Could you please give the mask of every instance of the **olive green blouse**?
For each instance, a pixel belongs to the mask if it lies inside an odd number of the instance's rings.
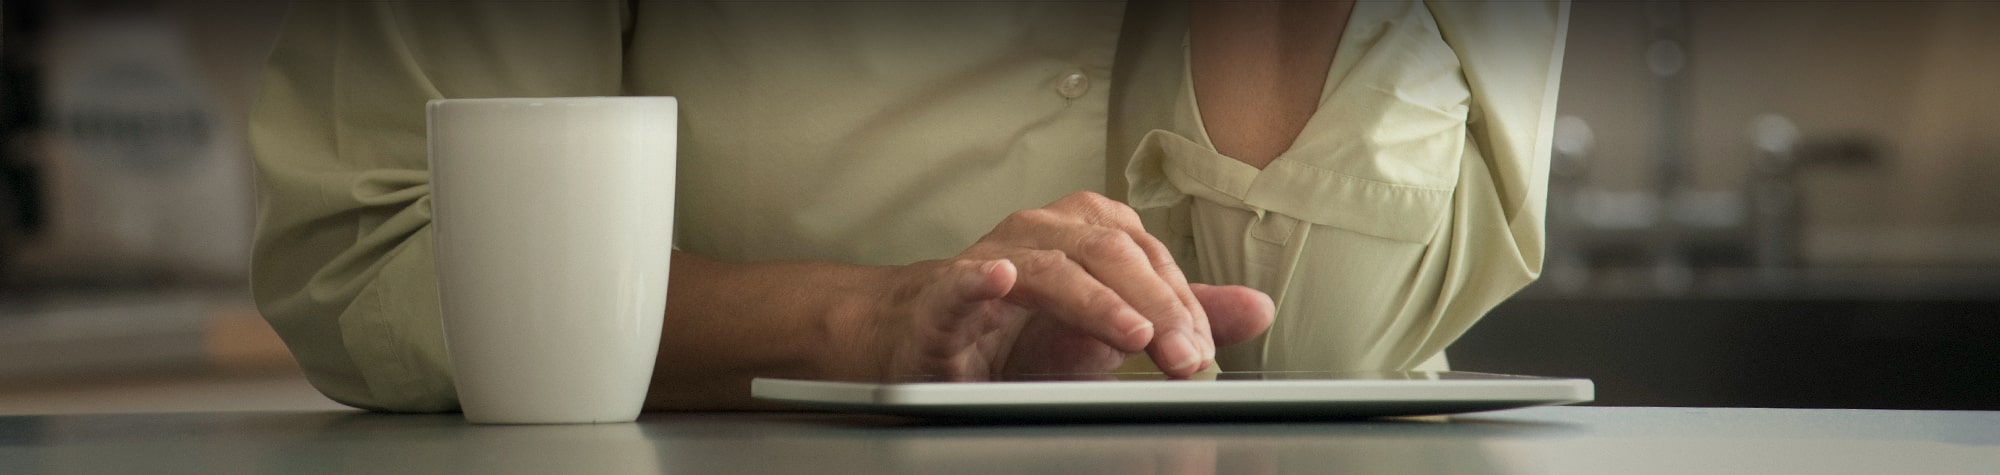
[[[259,308],[290,347],[311,382],[332,399],[358,407],[396,411],[448,411],[457,405],[441,335],[430,233],[424,103],[440,97],[672,95],[682,106],[675,246],[687,251],[730,260],[815,259],[867,264],[900,264],[955,255],[1012,211],[1040,206],[1071,192],[1092,189],[1133,204],[1197,282],[1249,285],[1278,301],[1278,317],[1266,336],[1222,350],[1219,361],[1229,369],[1384,369],[1442,365],[1441,351],[1487,311],[1534,279],[1542,267],[1547,163],[1568,8],[1565,2],[1359,1],[1348,23],[1315,115],[1291,148],[1262,171],[1218,153],[1207,138],[1186,72],[1186,9],[1180,2],[995,2],[295,1],[266,71],[252,126],[260,198],[252,281]]]

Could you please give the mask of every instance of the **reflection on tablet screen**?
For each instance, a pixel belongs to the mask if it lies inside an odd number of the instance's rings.
[[[1534,377],[1467,372],[1441,371],[1252,371],[1226,372],[1197,374],[1190,381],[1210,380],[1225,381],[1341,380],[1422,380],[1543,379]],[[1007,376],[991,381],[996,382],[1113,381],[1164,381],[1170,379],[1163,374],[1155,372],[1127,372],[1119,373],[1024,374]],[[983,380],[975,381],[944,381],[932,376],[920,375],[906,375],[893,378],[892,383],[949,382],[988,382]]]

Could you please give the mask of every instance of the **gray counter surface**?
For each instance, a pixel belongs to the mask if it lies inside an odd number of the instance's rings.
[[[1577,407],[1511,410],[1441,419],[1350,422],[1025,425],[950,424],[881,417],[805,413],[647,414],[638,423],[559,426],[471,426],[456,415],[391,415],[348,412],[143,414],[0,417],[0,474],[477,473],[622,474],[633,473],[1449,473],[1488,474],[1605,473],[1878,473],[1883,474],[2000,473],[2000,412]]]

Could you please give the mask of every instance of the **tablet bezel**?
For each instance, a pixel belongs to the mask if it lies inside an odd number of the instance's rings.
[[[1238,379],[1157,381],[1089,380],[974,382],[918,382],[882,383],[759,378],[753,381],[752,392],[756,398],[827,410],[932,417],[987,419],[1260,419],[1321,418],[1340,419],[1451,414],[1533,406],[1584,403],[1595,397],[1591,380],[1461,372],[1387,372],[1355,373],[1317,372],[1225,372],[1224,378],[1252,375],[1283,375],[1276,379]],[[1301,373],[1336,375],[1342,379],[1301,379]]]

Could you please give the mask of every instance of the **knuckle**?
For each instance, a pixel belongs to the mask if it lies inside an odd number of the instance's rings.
[[[1033,268],[1043,271],[1047,271],[1059,268],[1070,259],[1064,251],[1048,249],[1027,250],[1022,260]]]
[[[1000,229],[1004,229],[1019,226],[1024,220],[1029,219],[1025,216],[1026,210],[1021,210],[1009,214],[1002,219],[996,227]]]
[[[939,266],[929,277],[928,281],[923,283],[928,287],[937,288],[953,299],[961,298],[962,293],[967,291],[965,283],[977,277],[981,283],[985,280],[980,271],[987,261],[975,259],[954,259],[946,265]]]
[[[1073,192],[1058,200],[1058,203],[1062,203],[1080,205],[1086,205],[1094,202],[1098,200],[1109,200],[1101,194],[1086,190]]]
[[[951,273],[965,273],[976,272],[991,260],[985,259],[962,257],[951,259],[950,265],[946,267],[951,270]]]
[[[1160,257],[1150,258],[1150,263],[1152,268],[1155,272],[1164,276],[1174,275],[1175,276],[1182,276],[1181,279],[1185,279],[1179,266],[1170,258]]]
[[[1100,288],[1088,292],[1079,303],[1083,306],[1077,310],[1083,315],[1094,317],[1108,318],[1120,312],[1126,305],[1123,299],[1108,289]]]
[[[1140,218],[1135,209],[1125,203],[1106,198],[1107,202],[1105,212],[1105,216],[1115,222],[1126,224],[1132,224],[1136,225],[1141,223]]]
[[[1150,264],[1153,269],[1164,274],[1168,272],[1179,273],[1181,269],[1170,253],[1163,249],[1147,252],[1147,258]]]
[[[1035,208],[1016,211],[1010,214],[1001,221],[1001,227],[1041,226],[1055,221],[1055,212],[1042,208]]]
[[[1089,218],[1091,221],[1117,227],[1140,224],[1139,214],[1127,204],[1093,192],[1086,191],[1073,194],[1066,200],[1080,213]]]
[[[1085,208],[1094,210],[1103,208],[1110,203],[1115,203],[1115,201],[1103,195],[1089,191],[1080,191],[1068,195],[1065,199],[1074,204]]]
[[[1172,271],[1178,272],[1179,268],[1171,252],[1166,245],[1151,234],[1139,234],[1131,236],[1136,246],[1143,252],[1154,269],[1161,272]]]
[[[1162,317],[1166,317],[1176,321],[1189,316],[1183,309],[1181,303],[1176,299],[1158,299],[1148,302],[1134,302],[1134,309],[1156,320]]]
[[[1136,245],[1149,254],[1157,254],[1170,259],[1170,253],[1165,243],[1155,236],[1149,233],[1133,233],[1131,235]]]
[[[1135,243],[1131,236],[1126,233],[1105,229],[1084,236],[1078,244],[1078,250],[1091,256],[1100,257],[1116,257],[1129,255],[1135,248]]]

